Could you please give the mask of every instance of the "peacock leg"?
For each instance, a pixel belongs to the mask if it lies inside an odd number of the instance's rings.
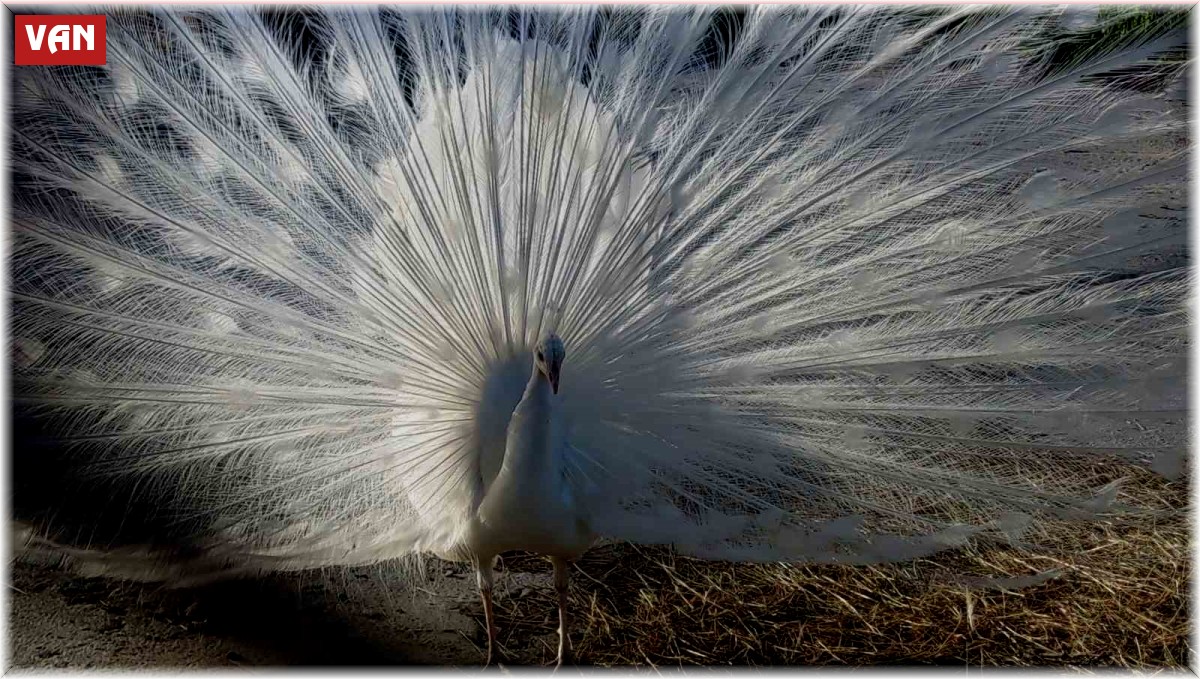
[[[478,582],[483,604],[487,634],[487,657],[485,666],[490,666],[494,661],[499,662],[501,658],[498,647],[496,631],[494,621],[492,597],[494,580],[493,575],[493,567],[490,560],[482,560],[477,564],[478,572]]]
[[[568,586],[569,564],[567,560],[559,557],[551,557],[554,569],[554,582],[556,591],[558,595],[558,605],[560,622],[558,656],[556,666],[560,667],[565,663],[571,662],[571,648],[568,630]]]

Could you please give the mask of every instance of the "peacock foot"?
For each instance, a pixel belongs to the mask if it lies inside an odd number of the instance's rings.
[[[573,654],[569,643],[564,649],[560,644],[560,646],[554,666],[556,670],[566,665],[574,664]]]
[[[508,656],[499,650],[489,651],[486,657],[484,668],[495,667],[502,669],[510,662]]]

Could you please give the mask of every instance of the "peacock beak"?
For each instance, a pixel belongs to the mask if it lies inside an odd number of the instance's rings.
[[[557,394],[559,389],[561,363],[556,361],[548,364],[547,376],[551,384],[554,395]]]

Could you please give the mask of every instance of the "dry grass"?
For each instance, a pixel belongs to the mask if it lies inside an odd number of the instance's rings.
[[[1050,550],[1035,554],[997,547],[875,567],[827,565],[801,566],[712,563],[679,557],[666,550],[614,545],[592,549],[578,565],[572,577],[573,639],[581,665],[880,665],[1181,667],[1189,664],[1189,523],[1182,511],[1155,522],[1129,517],[1108,523],[1071,525]],[[420,578],[387,565],[330,572],[284,573],[190,590],[164,590],[160,585],[78,577],[43,566],[19,570],[10,596],[26,596],[25,619],[13,618],[13,629],[39,629],[14,641],[26,667],[228,665],[226,650],[250,664],[435,662],[471,665],[483,661],[482,612],[470,567],[431,560],[430,572]],[[512,553],[503,558],[496,596],[502,646],[514,664],[545,665],[553,661],[556,641],[556,602],[545,558]],[[1146,507],[1184,508],[1188,487],[1141,471],[1125,489],[1126,499]],[[967,585],[962,578],[1005,578],[1057,570],[1057,577],[1015,591]],[[400,595],[406,583],[418,585],[412,599]]]
[[[576,614],[572,636],[580,663],[603,665],[733,664],[738,665],[810,664],[823,665],[910,664],[1033,666],[1058,665],[1142,668],[1188,665],[1189,533],[1187,518],[1179,513],[1166,520],[1129,519],[1071,527],[1054,554],[1035,554],[997,547],[906,563],[870,567],[831,565],[796,566],[710,563],[676,556],[666,551],[614,545],[592,550],[573,575],[572,604]],[[518,662],[543,663],[552,660],[554,593],[541,588],[519,598],[499,601],[499,623]],[[1160,506],[1185,507],[1186,482],[1167,483],[1147,473],[1137,478],[1129,492]],[[963,576],[1002,578],[1058,570],[1058,577],[1014,591],[965,585]],[[505,559],[509,571],[540,571],[549,568],[542,559],[520,555]]]

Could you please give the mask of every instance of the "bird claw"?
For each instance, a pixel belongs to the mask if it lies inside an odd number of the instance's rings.
[[[565,651],[560,649],[554,667],[554,671],[561,669],[564,665],[568,665],[572,664],[572,655],[570,651]]]
[[[507,658],[501,654],[497,653],[496,654],[488,656],[483,667],[486,669],[493,666],[502,671],[506,670]]]
[[[497,649],[495,650],[489,649],[486,658],[484,666],[486,668],[494,665],[501,669],[503,669],[508,660],[504,653]]]

